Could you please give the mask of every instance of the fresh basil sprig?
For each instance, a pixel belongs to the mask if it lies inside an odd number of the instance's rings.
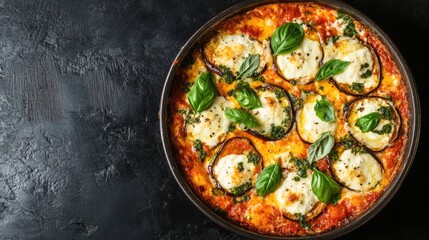
[[[254,127],[259,125],[256,119],[248,112],[244,110],[240,109],[227,109],[226,108],[225,113],[226,118],[235,123],[239,123],[243,124],[248,128]]]
[[[365,133],[371,131],[376,128],[382,118],[382,114],[381,114],[378,112],[373,112],[371,113],[370,113],[357,119],[355,126],[359,127],[362,132]]]
[[[188,97],[188,101],[192,108],[196,112],[201,112],[211,107],[217,95],[216,87],[213,82],[213,76],[211,72],[205,72],[200,74],[196,80],[189,93]]]
[[[334,122],[335,120],[335,113],[334,108],[330,102],[326,100],[326,98],[324,95],[321,100],[317,100],[315,105],[314,108],[317,117],[319,117],[322,121],[329,122]]]
[[[249,55],[240,66],[239,73],[236,79],[245,78],[252,76],[258,68],[260,63],[260,55],[258,54],[254,55]]]
[[[325,132],[321,134],[320,138],[310,145],[309,149],[307,150],[307,154],[308,160],[312,163],[328,155],[332,149],[335,143],[335,142],[334,138],[330,132]]]
[[[347,67],[351,62],[347,61],[343,61],[338,59],[331,59],[322,66],[319,70],[316,75],[315,80],[320,81],[341,73],[344,72]]]
[[[312,178],[311,185],[313,193],[314,193],[321,202],[328,203],[337,203],[340,198],[341,192],[341,186],[326,174],[320,171],[316,168],[313,168],[314,172]]]
[[[286,23],[276,29],[271,39],[271,45],[274,55],[283,54],[289,53],[298,48],[304,38],[304,32],[303,28],[300,24],[296,23]]]
[[[257,179],[255,184],[256,190],[258,195],[263,196],[264,196],[276,190],[280,182],[281,178],[281,168],[279,164],[280,163],[276,163],[265,168],[263,170],[259,175]]]
[[[240,105],[242,107],[246,109],[250,110],[262,107],[262,105],[259,99],[254,90],[251,89],[248,85],[244,85],[234,90],[234,94],[233,94],[235,98]]]

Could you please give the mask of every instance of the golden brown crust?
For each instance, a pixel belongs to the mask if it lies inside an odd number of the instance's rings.
[[[375,188],[366,192],[354,192],[347,189],[343,189],[340,201],[336,205],[328,204],[319,215],[309,221],[312,226],[312,230],[301,228],[299,223],[285,217],[273,203],[271,193],[264,198],[258,196],[252,187],[246,194],[251,198],[245,201],[234,203],[234,197],[214,191],[216,187],[207,170],[209,159],[217,152],[219,147],[211,149],[204,147],[207,154],[206,161],[202,163],[193,147],[193,143],[187,141],[184,127],[185,122],[178,110],[191,108],[186,99],[187,94],[182,90],[186,82],[193,82],[200,72],[208,71],[198,50],[193,53],[192,58],[196,61],[191,65],[182,67],[177,75],[175,86],[169,100],[169,119],[170,137],[173,144],[175,156],[188,182],[198,196],[212,208],[220,208],[226,213],[226,217],[246,228],[264,234],[284,236],[317,234],[344,225],[363,213],[376,201],[386,188],[397,172],[401,163],[407,139],[408,123],[408,113],[407,90],[399,72],[387,48],[370,29],[355,20],[356,29],[359,33],[359,38],[374,49],[380,60],[382,80],[378,88],[371,92],[370,96],[390,97],[402,121],[401,128],[396,139],[385,149],[374,154],[380,161],[384,169],[383,181]],[[276,28],[286,22],[297,20],[311,24],[317,31],[324,45],[329,36],[338,35],[337,29],[331,26],[336,21],[337,11],[312,3],[287,3],[265,5],[228,19],[221,24],[219,30],[230,33],[243,33],[262,42],[271,36]],[[337,141],[346,134],[344,111],[343,106],[357,98],[341,91],[330,81],[316,81],[310,84],[302,85],[293,85],[277,74],[272,63],[268,63],[262,75],[265,79],[265,83],[277,85],[296,98],[300,97],[303,92],[315,92],[326,97],[334,106],[338,119],[335,137]],[[277,155],[286,152],[290,152],[297,157],[305,157],[309,145],[300,139],[294,127],[285,137],[277,141],[267,141],[257,137],[250,133],[238,129],[227,134],[226,140],[236,137],[247,137],[263,158],[263,165],[267,166],[274,163]],[[227,94],[235,85],[219,81],[220,77],[216,75],[216,83],[219,93],[234,103],[234,99]],[[317,164],[322,171],[329,169],[329,161],[321,160]],[[252,82],[251,87],[256,88],[264,83]]]

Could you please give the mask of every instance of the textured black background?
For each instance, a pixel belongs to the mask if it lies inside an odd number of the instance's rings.
[[[223,0],[162,1],[156,0],[0,0],[0,239],[240,239],[239,237],[220,228],[196,209],[179,188],[168,168],[161,145],[157,116],[161,91],[169,66],[182,45],[202,24],[237,1]],[[427,81],[429,29],[429,0],[371,0],[346,1],[366,13],[382,27],[393,39],[406,58],[415,76],[422,98],[422,109],[425,116],[427,108],[422,83]],[[422,239],[427,229],[427,201],[419,194],[427,188],[427,161],[421,147],[413,167],[399,192],[385,209],[367,224],[344,238],[350,239]],[[422,146],[427,146],[427,124],[423,124]]]

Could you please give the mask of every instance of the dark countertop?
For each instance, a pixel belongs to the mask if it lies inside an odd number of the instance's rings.
[[[157,116],[161,91],[169,66],[182,45],[203,23],[237,1],[225,0],[160,1],[156,0],[135,1],[131,0],[0,0],[0,152],[0,239],[242,239],[222,229],[205,217],[186,197],[172,176],[166,162],[161,145]],[[422,86],[427,81],[429,29],[429,0],[390,0],[368,1],[346,1],[369,15],[391,36],[408,61],[417,81],[422,99],[423,123],[425,122],[428,97]],[[426,234],[428,210],[426,206],[427,202],[420,194],[427,186],[427,161],[421,147],[414,164],[401,189],[384,210],[369,222],[343,239],[353,239],[422,239]],[[428,145],[427,125],[423,124],[421,146]]]

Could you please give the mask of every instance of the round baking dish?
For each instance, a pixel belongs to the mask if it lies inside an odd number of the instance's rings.
[[[324,1],[319,0],[307,1],[303,1],[295,0],[291,1],[283,0],[248,0],[235,5],[220,13],[201,27],[186,43],[176,57],[167,76],[162,93],[160,108],[160,126],[161,136],[166,157],[171,170],[175,178],[179,185],[191,201],[207,216],[213,221],[227,230],[246,237],[256,239],[307,239],[311,238],[324,239],[331,239],[345,234],[357,228],[372,218],[390,201],[401,185],[412,164],[417,149],[420,132],[420,104],[416,88],[412,74],[404,59],[396,47],[387,35],[371,20],[366,15],[350,6],[342,2],[334,0]],[[373,30],[378,37],[385,45],[389,50],[402,76],[408,92],[409,112],[410,113],[409,126],[407,134],[408,140],[405,147],[404,158],[398,172],[384,192],[374,203],[370,208],[350,222],[339,227],[322,233],[317,235],[305,236],[297,236],[285,237],[264,235],[248,230],[229,220],[223,218],[216,214],[197,196],[184,178],[182,172],[174,155],[171,144],[167,122],[168,106],[168,101],[176,74],[180,66],[180,62],[184,60],[186,56],[207,40],[211,36],[214,29],[224,20],[235,15],[265,4],[274,3],[280,2],[312,2],[337,10],[343,11]]]

